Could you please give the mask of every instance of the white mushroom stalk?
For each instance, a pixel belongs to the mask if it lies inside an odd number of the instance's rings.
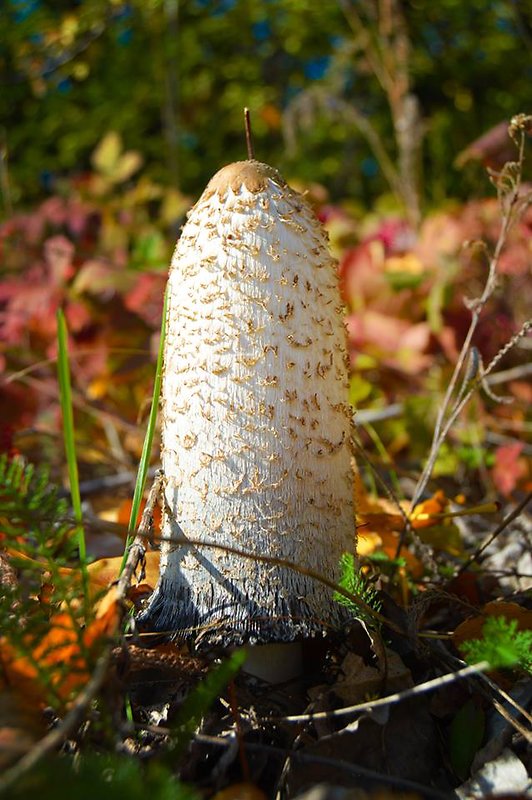
[[[334,261],[319,223],[303,197],[289,187],[275,169],[253,160],[229,165],[216,174],[189,215],[176,249],[169,277],[169,300],[162,397],[162,463],[166,481],[160,582],[142,619],[151,627],[183,637],[195,636],[198,645],[285,642],[334,630],[345,622],[345,609],[333,600],[331,589],[296,571],[254,561],[253,554],[268,554],[338,580],[341,554],[356,551],[350,439],[352,413],[348,403],[346,340]],[[211,548],[176,546],[172,536],[213,542],[249,552],[249,559]]]

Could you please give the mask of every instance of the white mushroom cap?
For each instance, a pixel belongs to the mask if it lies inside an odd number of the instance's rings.
[[[250,552],[280,557],[338,580],[341,553],[356,550],[350,439],[352,414],[348,402],[346,337],[338,290],[336,265],[328,251],[325,233],[304,198],[290,188],[275,169],[254,160],[227,165],[214,176],[188,217],[174,255],[169,278],[169,303],[162,397],[162,463],[166,478],[166,509],[163,515],[163,538],[186,537],[224,544]],[[203,644],[219,641],[225,643],[289,641],[339,627],[345,619],[345,612],[324,585],[296,572],[208,548],[186,548],[165,541],[162,548],[161,579],[143,619],[151,626],[185,636],[194,628]]]

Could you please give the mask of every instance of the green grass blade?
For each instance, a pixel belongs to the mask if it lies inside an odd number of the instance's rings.
[[[58,309],[57,316],[58,358],[57,365],[60,397],[63,425],[63,434],[68,470],[70,489],[74,517],[77,523],[77,535],[79,554],[85,589],[87,588],[86,549],[80,493],[78,472],[75,445],[71,382],[68,348],[68,335],[66,321],[62,309]]]
[[[137,475],[128,528],[128,535],[120,571],[121,573],[126,563],[128,548],[131,543],[136,526],[147,476],[157,418],[162,377],[162,369],[164,345],[166,332],[166,322],[167,312],[168,294],[166,290],[163,305],[160,340],[150,413]]]
[[[225,687],[236,675],[245,663],[247,656],[246,650],[242,648],[235,651],[225,660],[208,674],[191,692],[183,703],[179,711],[173,730],[176,736],[172,749],[172,757],[175,761],[187,745],[201,721],[211,706],[218,698]]]

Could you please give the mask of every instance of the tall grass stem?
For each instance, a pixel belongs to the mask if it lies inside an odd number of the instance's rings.
[[[73,512],[77,524],[76,530],[85,596],[87,598],[88,575],[86,565],[86,547],[80,494],[78,470],[76,454],[70,369],[68,347],[68,334],[66,321],[62,309],[57,310],[57,326],[58,354],[57,367],[63,426],[63,434]]]
[[[165,291],[163,306],[160,341],[157,360],[151,408],[136,480],[128,528],[128,535],[120,569],[121,574],[126,562],[128,550],[135,532],[148,471],[157,418],[162,377],[163,352],[166,333],[167,308],[168,300],[168,291]]]

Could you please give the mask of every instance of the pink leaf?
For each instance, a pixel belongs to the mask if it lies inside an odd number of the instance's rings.
[[[128,310],[139,315],[148,325],[157,326],[160,324],[161,314],[166,276],[165,274],[144,273],[140,275],[136,284],[124,297],[124,304]]]
[[[74,246],[71,241],[62,235],[56,235],[46,240],[43,247],[45,259],[49,270],[49,275],[53,284],[57,286],[63,285],[67,279],[72,276],[74,269],[72,264],[72,260],[74,253]]]
[[[519,442],[509,444],[500,446],[495,450],[495,465],[492,470],[492,477],[495,485],[499,492],[504,495],[509,495],[515,488],[519,480],[526,473],[526,468],[519,458],[524,448],[524,444]]]

